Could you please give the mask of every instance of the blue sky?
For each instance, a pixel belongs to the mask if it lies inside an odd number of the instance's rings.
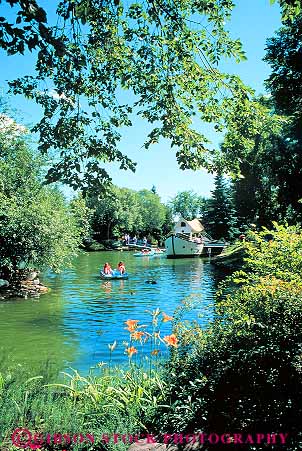
[[[118,170],[117,165],[112,165],[109,170],[110,174],[117,185],[137,189],[150,188],[155,185],[158,192],[165,202],[179,191],[192,189],[202,195],[208,196],[213,186],[213,177],[204,170],[194,171],[181,171],[178,167],[175,156],[175,152],[171,149],[168,141],[162,140],[149,150],[142,149],[143,143],[150,127],[140,119],[136,119],[133,127],[124,134],[120,147],[121,151],[127,154],[138,163],[136,173],[127,172]],[[241,39],[248,60],[239,64],[227,62],[220,67],[225,71],[238,74],[246,84],[250,85],[258,93],[264,92],[263,82],[270,72],[269,66],[262,61],[265,51],[265,43],[267,38],[272,36],[280,26],[280,10],[278,5],[271,6],[269,0],[237,0],[231,21],[226,25],[233,37]],[[0,49],[0,94],[6,92],[6,81],[32,72],[33,68],[33,58],[29,55],[7,57],[4,52]],[[23,116],[23,122],[33,124],[39,117],[39,109],[33,102],[29,102],[19,96],[10,98],[12,106],[20,110]],[[216,136],[209,128],[209,134],[214,146],[218,145],[221,138],[218,134]],[[4,15],[9,11],[9,7],[2,3],[0,7],[0,15]],[[39,3],[46,6],[47,2],[45,0]]]

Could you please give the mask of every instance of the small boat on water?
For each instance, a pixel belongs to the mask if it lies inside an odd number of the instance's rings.
[[[227,243],[215,241],[207,235],[201,222],[197,219],[190,221],[180,218],[180,219],[175,226],[174,231],[166,238],[165,243],[167,258],[174,258],[197,257],[203,255],[208,256],[220,254]]]
[[[150,249],[150,250],[148,249],[144,250],[144,249],[141,251],[133,254],[133,256],[138,257],[152,256],[154,255],[154,251]]]
[[[160,256],[165,255],[166,251],[167,250],[163,249],[156,248],[152,250],[154,251],[153,257],[154,256]]]
[[[104,280],[125,279],[129,279],[127,278],[129,277],[127,273],[121,274],[119,271],[115,270],[114,270],[112,274],[106,274],[102,271],[100,271],[100,278]]]
[[[154,248],[150,249],[144,249],[140,252],[134,253],[133,256],[138,257],[153,256],[151,257],[157,256],[161,256],[165,254],[165,248],[164,250],[157,248]]]

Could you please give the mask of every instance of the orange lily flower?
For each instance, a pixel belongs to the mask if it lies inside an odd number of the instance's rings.
[[[174,318],[170,316],[163,312],[162,311],[163,321],[164,322],[172,321],[173,319]]]
[[[170,346],[177,347],[178,340],[175,334],[170,334],[172,335],[165,336],[163,339],[169,347]]]
[[[139,340],[145,335],[144,332],[140,331],[134,331],[131,335],[131,337],[135,340]]]
[[[125,321],[125,323],[127,326],[127,328],[126,328],[129,332],[133,332],[135,331],[137,327],[137,323],[140,321],[136,320],[132,320],[128,319],[130,320]]]
[[[125,351],[128,355],[131,358],[133,354],[136,354],[138,352],[136,348],[132,346],[132,347],[127,348]]]

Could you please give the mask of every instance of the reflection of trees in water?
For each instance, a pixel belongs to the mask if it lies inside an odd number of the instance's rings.
[[[185,280],[189,282],[190,286],[196,286],[197,283],[202,280],[204,269],[203,261],[197,258],[195,259],[176,259],[172,261],[171,269],[175,278],[182,284]]]
[[[106,281],[106,282],[101,283],[101,290],[102,290],[106,293],[110,294],[112,290],[112,283],[110,281]]]
[[[64,321],[64,304],[61,299],[60,293],[51,292],[42,296],[37,300],[30,299],[24,300],[14,300],[2,306],[1,310],[0,327],[1,332],[0,334],[1,346],[5,351],[5,355],[8,361],[26,365],[33,370],[39,371],[40,368],[47,366],[59,370],[67,366],[73,361],[76,350],[77,343],[70,337],[66,341],[66,331]]]
[[[105,281],[101,283],[100,288],[101,290],[107,294],[111,294],[112,290],[112,282],[110,281]],[[119,290],[119,291],[123,291],[125,287],[125,284],[124,280],[119,280],[115,281],[116,288],[117,286]]]
[[[219,284],[227,274],[205,260],[197,259],[186,259],[172,260],[171,267],[173,276],[176,280],[176,286],[185,283],[186,289],[186,293],[176,310],[177,317],[180,321],[185,320],[192,320],[197,321],[200,325],[205,326],[213,317],[215,309],[214,305],[215,299],[215,293]],[[184,282],[184,276],[186,280]]]

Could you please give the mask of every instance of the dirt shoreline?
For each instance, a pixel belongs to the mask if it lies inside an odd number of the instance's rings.
[[[37,278],[33,280],[25,280],[20,282],[16,284],[8,284],[10,285],[0,287],[0,301],[12,298],[21,298],[26,299],[30,297],[40,297],[40,295],[49,292],[49,288],[43,285]]]

